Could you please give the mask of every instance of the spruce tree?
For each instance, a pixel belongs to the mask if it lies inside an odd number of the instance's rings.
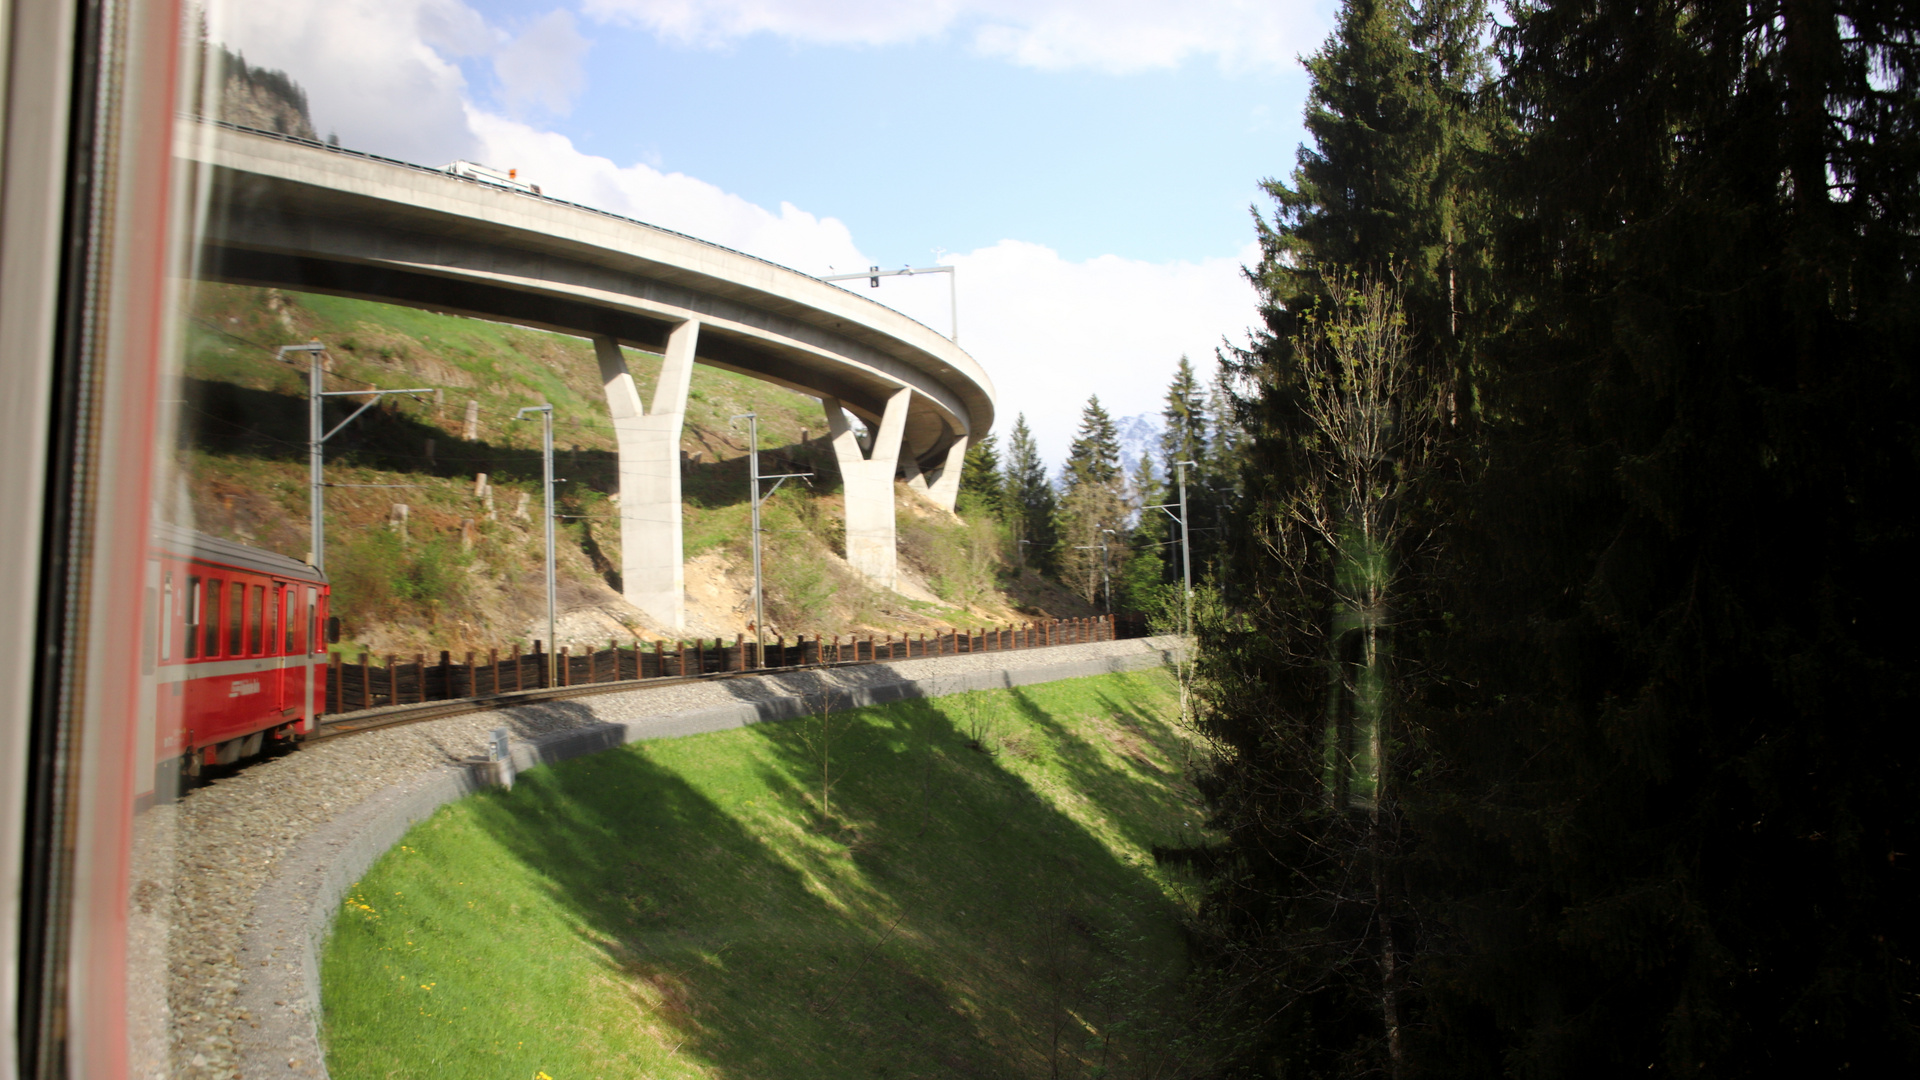
[[[1496,190],[1511,215],[1498,238],[1513,318],[1480,348],[1478,430],[1464,448],[1459,482],[1436,492],[1451,512],[1438,582],[1446,632],[1432,635],[1436,681],[1423,724],[1442,763],[1413,822],[1426,834],[1424,884],[1445,907],[1451,948],[1430,963],[1433,1074],[1748,1076],[1920,1069],[1912,856],[1920,830],[1920,767],[1913,742],[1914,674],[1897,626],[1915,589],[1910,491],[1917,489],[1914,361],[1920,354],[1920,130],[1920,17],[1910,5],[1792,3],[1653,5],[1545,0],[1519,8],[1502,42],[1515,115],[1525,124]]]
[[[1184,459],[1199,463],[1207,460],[1209,413],[1207,405],[1207,391],[1196,378],[1192,365],[1186,356],[1181,355],[1175,375],[1168,388],[1162,415],[1164,423],[1161,439],[1161,449],[1166,475],[1171,476],[1173,463]]]
[[[1081,424],[1062,469],[1061,525],[1054,558],[1064,580],[1089,602],[1105,604],[1113,576],[1121,570],[1126,554],[1125,540],[1128,509],[1116,427],[1096,395],[1091,395],[1082,413]]]
[[[965,515],[983,513],[997,517],[1005,517],[1006,478],[1002,475],[995,435],[991,434],[969,446],[965,456],[957,502],[960,512]]]
[[[1275,216],[1255,222],[1264,256],[1254,275],[1263,324],[1245,349],[1231,350],[1213,388],[1213,462],[1193,524],[1218,527],[1220,603],[1200,605],[1202,722],[1222,751],[1206,784],[1226,851],[1193,856],[1218,871],[1208,902],[1225,975],[1241,1006],[1272,1019],[1254,1031],[1252,1057],[1291,1075],[1407,1074],[1413,1070],[1406,1033],[1426,1024],[1414,971],[1425,939],[1401,869],[1412,847],[1403,800],[1418,794],[1398,781],[1424,774],[1405,714],[1423,661],[1413,634],[1426,607],[1414,575],[1431,525],[1419,464],[1431,458],[1431,430],[1415,423],[1472,373],[1471,344],[1488,305],[1490,204],[1478,193],[1480,153],[1498,126],[1482,87],[1487,75],[1482,4],[1347,0],[1334,35],[1309,61],[1308,146],[1300,148],[1291,182],[1267,181]]]
[[[1052,572],[1054,550],[1058,540],[1056,495],[1048,476],[1048,472],[1023,414],[1018,414],[1009,442],[1005,478],[1006,488],[1005,503],[1022,563],[1043,572]]]
[[[1115,581],[1118,607],[1126,612],[1160,615],[1169,595],[1166,587],[1168,559],[1168,517],[1162,510],[1152,508],[1167,501],[1165,491],[1157,475],[1150,454],[1143,452],[1131,476],[1129,501],[1135,515],[1134,524],[1127,536],[1128,553],[1122,578]]]

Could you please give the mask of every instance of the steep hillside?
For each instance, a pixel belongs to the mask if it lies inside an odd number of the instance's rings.
[[[327,442],[327,559],[350,642],[380,651],[481,648],[545,637],[540,504],[540,424],[511,419],[522,405],[554,404],[560,540],[557,553],[562,644],[659,631],[619,596],[615,446],[590,342],[537,330],[334,297],[212,284],[199,286],[187,318],[179,481],[172,516],[204,530],[301,558],[308,552],[306,357],[276,361],[277,346],[316,340],[328,346],[328,389],[431,387],[433,393],[384,399]],[[1062,590],[1030,575],[1010,581],[999,528],[990,520],[964,521],[899,489],[903,583],[898,594],[870,588],[844,561],[839,481],[819,400],[704,365],[695,368],[682,447],[690,633],[709,636],[747,632],[751,616],[745,428],[730,417],[758,412],[763,467],[771,472],[814,471],[812,486],[789,482],[765,504],[765,538],[769,633],[883,632],[1088,613]],[[629,349],[628,364],[645,398],[659,375],[660,357]],[[344,419],[359,400],[341,398],[328,406],[328,426]]]

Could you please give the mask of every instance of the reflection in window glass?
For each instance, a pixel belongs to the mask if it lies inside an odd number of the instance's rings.
[[[232,582],[228,630],[228,655],[238,656],[243,654],[245,618],[245,587],[243,583]]]
[[[266,605],[263,611],[261,622],[265,629],[265,641],[264,652],[270,655],[278,652],[278,601],[282,590],[277,586],[266,588]]]
[[[290,655],[300,655],[304,650],[304,636],[301,632],[302,622],[300,615],[299,589],[290,587],[286,594],[286,629],[287,639],[286,652]]]
[[[266,589],[264,585],[255,585],[252,589],[252,602],[249,621],[250,636],[249,653],[257,656],[263,651],[263,630],[265,623],[265,603]]]
[[[159,617],[159,658],[164,661],[171,658],[170,643],[173,632],[173,622],[175,607],[173,576],[170,571],[163,575],[162,599]]]
[[[219,620],[223,587],[223,582],[219,579],[208,579],[205,584],[205,657],[214,657],[220,655]]]
[[[200,633],[202,618],[202,579],[196,576],[189,576],[187,580],[185,631],[183,635],[183,653],[185,658],[192,659],[199,655]]]

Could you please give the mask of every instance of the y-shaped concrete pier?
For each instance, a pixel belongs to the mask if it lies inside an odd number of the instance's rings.
[[[871,447],[864,453],[839,399],[825,396],[821,399],[828,419],[830,436],[843,479],[846,535],[846,557],[853,568],[880,586],[891,589],[897,584],[896,522],[893,486],[911,391],[903,388],[887,401],[881,423],[872,432]]]
[[[339,149],[210,125],[179,145],[214,192],[199,262],[205,277],[230,283],[310,290],[530,326],[593,338],[619,447],[622,588],[629,600],[669,630],[684,625],[680,439],[692,363],[700,362],[788,387],[824,400],[847,487],[848,557],[857,568],[882,586],[896,584],[892,482],[898,472],[935,503],[953,507],[966,447],[993,427],[993,384],[969,355],[937,332],[856,292],[695,238],[519,190]],[[620,343],[666,355],[663,376],[647,411],[621,357]],[[874,430],[871,452],[861,452],[842,407]]]
[[[619,507],[621,522],[622,590],[626,599],[669,629],[684,626],[684,548],[681,503],[682,482],[680,445],[692,367],[700,329],[698,321],[688,319],[669,331],[660,378],[654,390],[652,411],[645,411],[617,340],[602,335],[593,339],[618,446]]]

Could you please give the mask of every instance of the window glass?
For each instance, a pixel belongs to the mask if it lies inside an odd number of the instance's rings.
[[[209,578],[205,584],[204,626],[205,656],[212,657],[220,655],[219,621],[223,583],[220,579]]]
[[[309,637],[312,642],[312,651],[316,653],[324,651],[324,642],[319,623],[321,613],[317,589],[307,588],[308,628]]]
[[[262,620],[265,627],[265,653],[272,655],[279,652],[279,617],[280,601],[284,591],[279,584],[268,587],[266,605]]]
[[[300,614],[299,589],[293,586],[287,590],[285,600],[286,652],[290,655],[298,655],[304,651],[304,635],[301,630],[303,624]]]
[[[245,620],[245,583],[235,582],[231,584],[228,629],[228,655],[234,656],[243,655]]]
[[[199,618],[198,613],[200,578],[190,575],[187,579],[185,594],[182,600],[182,613],[184,617],[184,631],[182,635],[183,657],[190,659],[198,655],[198,647],[197,635]]]
[[[266,587],[262,585],[254,585],[252,591],[253,597],[249,619],[249,653],[255,655],[262,653],[264,644],[263,635],[266,622]]]

